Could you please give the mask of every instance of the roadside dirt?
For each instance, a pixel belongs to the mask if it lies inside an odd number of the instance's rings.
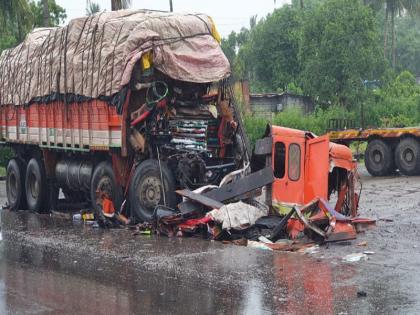
[[[57,218],[26,213],[2,212],[2,239],[0,249],[0,314],[88,314],[185,313],[222,314],[418,314],[420,310],[420,267],[420,183],[420,177],[400,177],[373,178],[361,167],[360,171],[364,185],[360,208],[361,216],[379,219],[376,227],[359,235],[357,240],[321,246],[316,253],[308,254],[270,252],[195,239],[173,239],[155,237],[133,236],[130,231],[120,230],[104,231],[81,225],[75,225]],[[365,260],[352,263],[343,261],[344,255],[373,251]],[[0,182],[0,203],[5,195],[4,182]]]

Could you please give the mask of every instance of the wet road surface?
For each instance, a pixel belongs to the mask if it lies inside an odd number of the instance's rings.
[[[420,234],[420,177],[401,177],[371,178],[362,170],[364,189],[361,201],[361,212],[363,216],[381,219],[375,228],[359,235],[357,240],[323,246],[314,254],[270,252],[190,238],[169,239],[165,237],[134,236],[132,231],[115,229],[106,231],[70,222],[60,217],[20,212],[2,211],[2,239],[0,243],[0,314],[216,314],[418,314],[420,310]],[[364,251],[373,251],[368,260],[352,263],[343,262],[343,256]],[[0,182],[0,197],[4,199],[4,182]],[[366,292],[366,297],[358,297],[358,292]],[[356,246],[362,242],[367,242],[367,247]]]

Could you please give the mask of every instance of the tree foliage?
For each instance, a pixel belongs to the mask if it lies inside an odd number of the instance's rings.
[[[267,92],[291,90],[301,92],[324,104],[337,103],[349,107],[358,101],[364,90],[363,80],[379,79],[386,70],[386,63],[381,52],[380,37],[377,27],[377,20],[371,8],[360,1],[348,0],[319,0],[305,3],[303,10],[300,1],[293,1],[293,5],[286,5],[254,23],[254,27],[243,29],[238,33],[233,32],[222,42],[222,47],[231,63],[235,79],[249,79],[252,91]]]
[[[23,40],[28,32],[35,27],[39,27],[43,26],[43,12],[42,1],[12,0],[0,0],[0,53],[3,49],[11,47]],[[56,0],[48,0],[50,17],[50,26],[56,26],[64,22],[66,18],[65,10],[54,1]]]
[[[58,5],[55,0],[48,0],[49,13],[50,15],[49,19],[50,27],[57,26],[64,22],[67,17],[65,9]],[[43,27],[44,25],[43,8],[43,4],[41,0],[37,0],[39,1],[34,1],[30,2],[30,9],[32,13],[33,17],[33,25],[36,27]]]
[[[420,22],[419,18],[410,16],[404,16],[397,19],[397,49],[397,60],[396,69],[399,71],[408,70],[414,74],[420,75]]]
[[[300,71],[300,64],[298,58],[301,23],[301,11],[295,8],[286,5],[283,9],[275,11],[259,22],[251,33],[248,59],[253,59],[248,64],[249,69],[254,75],[253,79],[259,82],[266,88],[270,90],[276,90],[280,89],[284,90],[289,83],[296,82]]]
[[[21,41],[24,37],[28,30],[31,28],[32,24],[33,15],[30,9],[29,3],[25,0],[2,0],[0,3],[0,51],[15,44],[17,41]]]
[[[101,11],[100,5],[97,3],[93,1],[89,0],[87,0],[86,7],[86,15],[90,16],[95,14]]]
[[[300,59],[302,66],[301,79],[303,90],[323,103],[330,102],[348,106],[357,102],[364,88],[363,81],[380,77],[384,70],[384,62],[379,44],[378,35],[375,25],[375,20],[371,10],[358,1],[340,0],[329,0],[323,5],[314,10],[310,17],[306,19],[303,27],[300,51]]]
[[[113,11],[117,10],[126,9],[131,6],[131,0],[111,0],[111,10]]]

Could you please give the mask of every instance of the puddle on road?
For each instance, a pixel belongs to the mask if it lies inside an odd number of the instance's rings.
[[[367,298],[357,298],[357,293],[360,288],[360,269],[363,265],[336,264],[307,255],[292,253],[272,253],[229,246],[222,247],[216,254],[208,253],[203,256],[182,257],[177,266],[171,266],[164,271],[146,272],[139,261],[130,262],[132,246],[121,251],[118,257],[110,258],[102,254],[111,251],[116,243],[123,241],[112,239],[113,233],[98,231],[102,236],[100,245],[95,234],[83,234],[86,243],[96,248],[91,256],[68,252],[64,247],[58,250],[51,247],[53,243],[43,239],[44,244],[26,244],[13,238],[28,233],[37,237],[44,232],[58,231],[65,226],[69,235],[83,233],[83,227],[71,227],[50,217],[24,213],[12,215],[2,222],[9,230],[4,230],[4,239],[0,244],[0,314],[14,313],[61,314],[118,314],[157,313],[186,314],[190,313],[211,314],[217,313],[242,314],[278,313],[295,314],[347,314],[369,312],[389,313],[395,303],[405,303],[397,297],[377,306],[378,296],[383,301],[394,292],[387,292],[387,283],[383,284],[382,293],[368,291]],[[160,254],[173,255],[184,251],[188,240],[169,243],[166,238],[159,240],[166,245],[156,251]],[[199,246],[205,252],[208,248],[208,243],[202,241]],[[7,233],[14,227],[18,232],[14,234]],[[187,271],[188,276],[181,275],[178,270]],[[150,241],[155,246],[161,244]]]

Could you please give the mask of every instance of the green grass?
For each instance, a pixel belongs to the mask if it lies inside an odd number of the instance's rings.
[[[5,177],[6,175],[6,168],[4,167],[0,167],[0,177]]]

